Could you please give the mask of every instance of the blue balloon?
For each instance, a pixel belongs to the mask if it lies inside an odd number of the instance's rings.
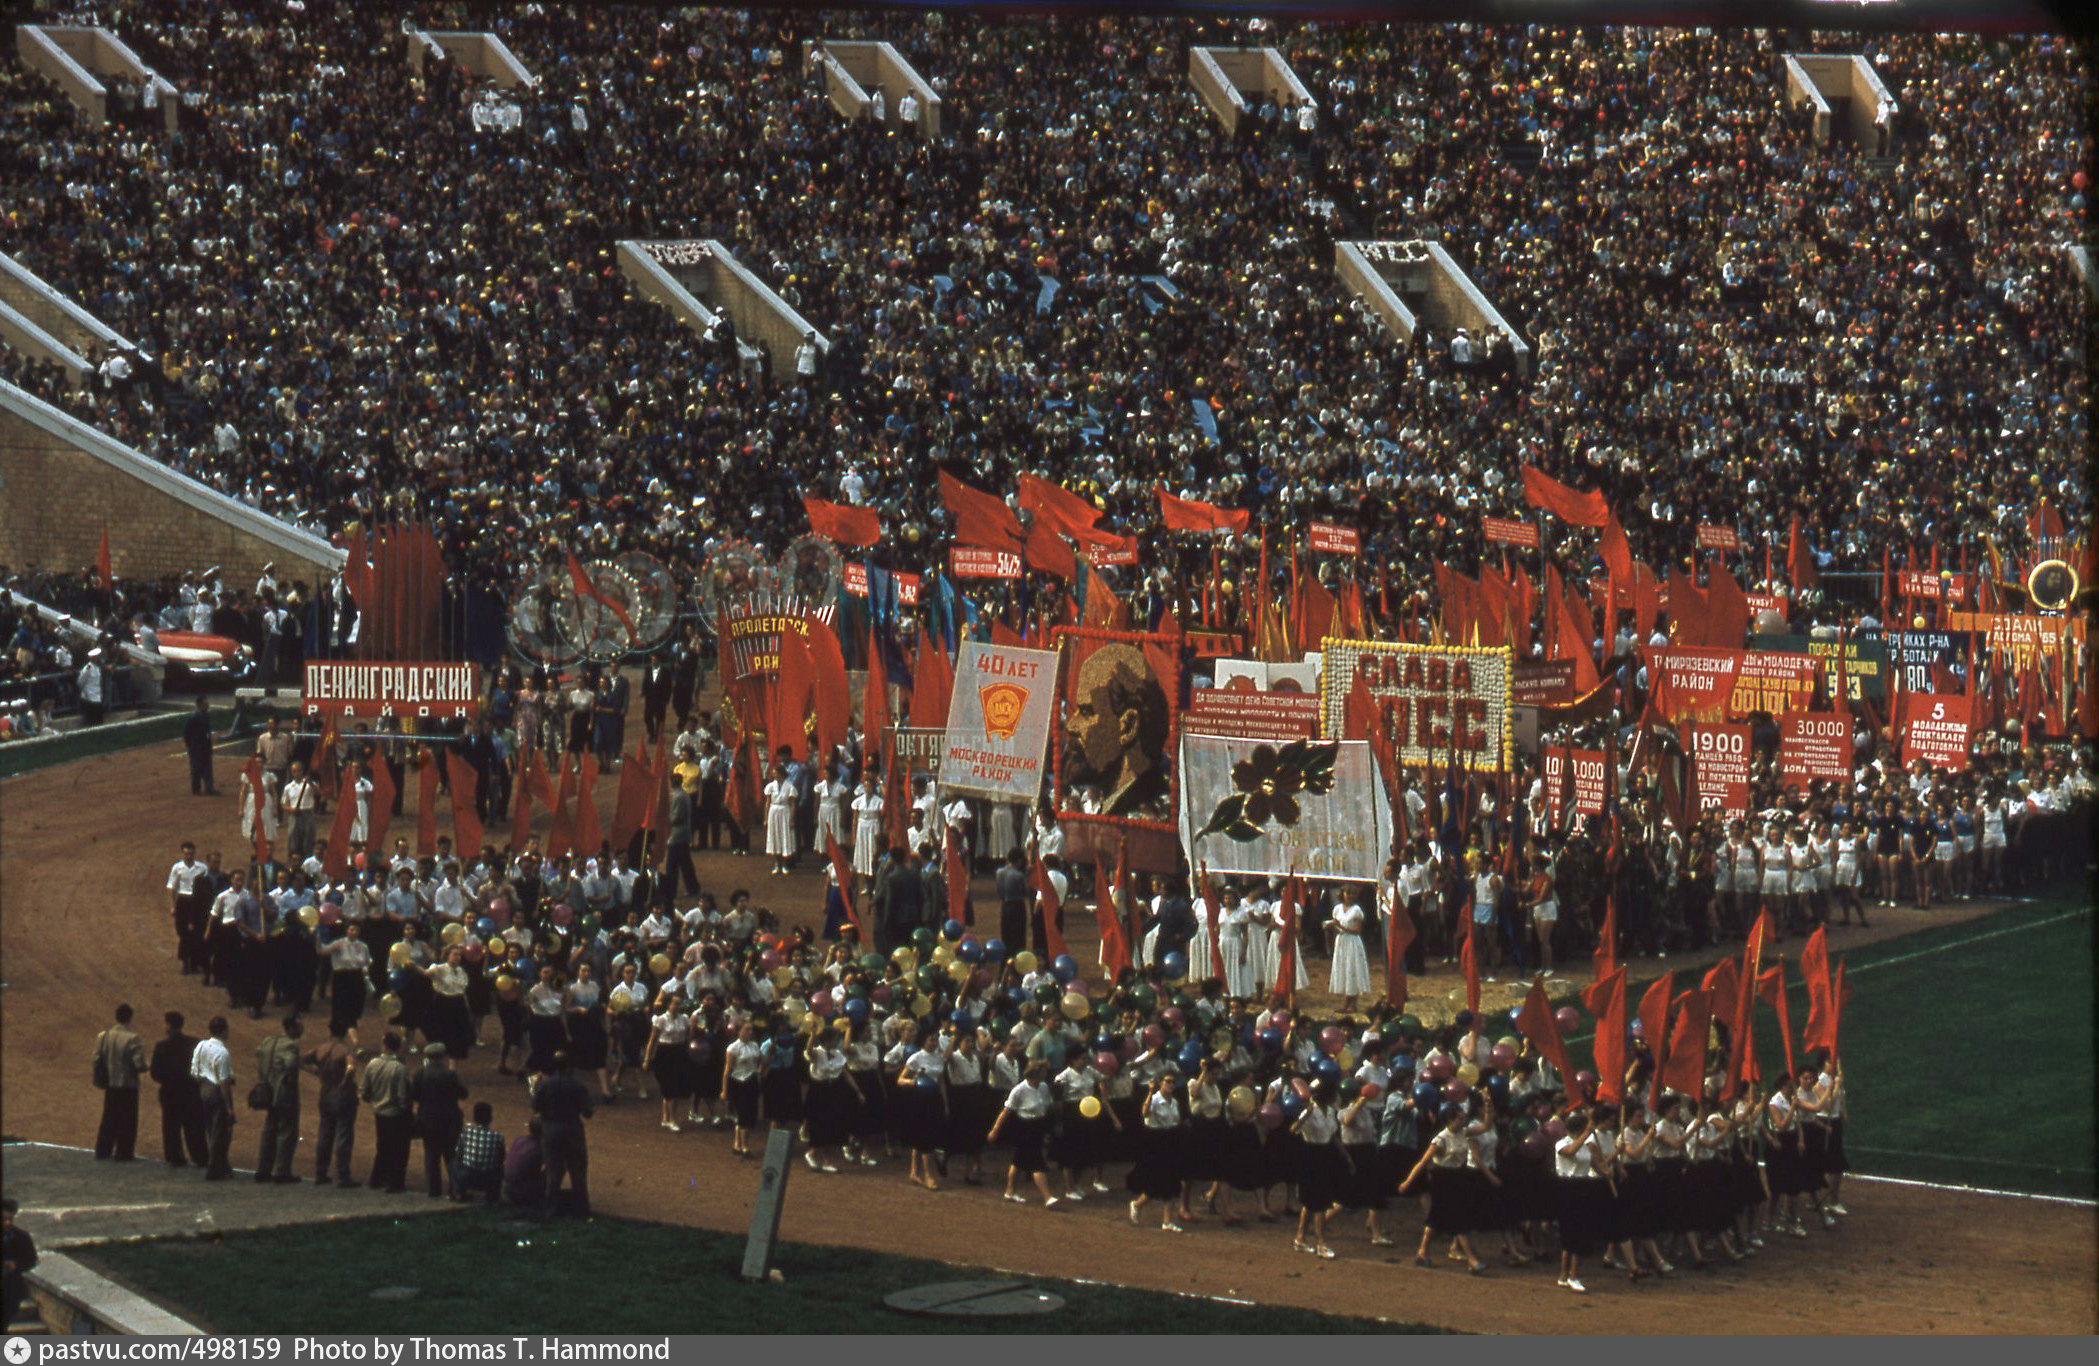
[[[1413,1075],[1417,1069],[1416,1059],[1411,1055],[1402,1053],[1394,1057],[1391,1061],[1391,1071],[1395,1074]]]
[[[950,940],[958,940],[962,938],[965,932],[965,927],[959,920],[949,919],[944,923],[942,931],[944,937]]]
[[[983,954],[984,958],[994,963],[1004,961],[1008,955],[1007,948],[1002,939],[993,938],[986,941],[983,946]]]
[[[1205,1055],[1204,1047],[1200,1041],[1191,1039],[1182,1044],[1178,1053],[1178,1060],[1184,1070],[1193,1070],[1199,1067]]]
[[[1107,1031],[1103,1030],[1094,1037],[1093,1048],[1095,1052],[1110,1052],[1115,1051],[1117,1045],[1114,1035]]]
[[[1319,1080],[1338,1084],[1342,1072],[1337,1061],[1330,1057],[1323,1057],[1318,1060],[1313,1069],[1314,1076]]]
[[[981,962],[986,956],[985,944],[973,938],[964,938],[956,947],[956,955],[964,961],[973,964]]]
[[[1178,951],[1166,953],[1162,960],[1162,968],[1169,979],[1180,979],[1187,977],[1187,960],[1185,954]]]
[[[1284,1038],[1283,1033],[1278,1029],[1272,1027],[1258,1031],[1257,1038],[1265,1050],[1273,1052],[1281,1048]]]
[[[1294,1121],[1305,1111],[1308,1102],[1293,1090],[1285,1093],[1281,1099],[1280,1106],[1287,1121]]]
[[[1060,983],[1068,984],[1077,979],[1079,972],[1079,964],[1070,954],[1063,954],[1056,957],[1052,965],[1053,974]]]
[[[1441,1101],[1442,1095],[1441,1088],[1431,1082],[1424,1081],[1415,1085],[1413,1094],[1416,1104],[1425,1108],[1437,1106]]]
[[[848,1020],[856,1024],[865,1022],[869,1017],[871,1009],[869,1001],[863,997],[852,997],[845,1002],[842,1009]]]
[[[1498,1073],[1489,1076],[1486,1083],[1487,1088],[1498,1106],[1506,1102],[1509,1089],[1508,1078]]]
[[[937,1091],[939,1083],[938,1078],[927,1074],[919,1074],[915,1080],[916,1088],[923,1093],[929,1093]]]
[[[391,987],[396,993],[405,991],[415,976],[407,966],[400,966],[391,970],[388,981]]]
[[[951,1012],[949,1018],[951,1023],[958,1026],[965,1026],[972,1023],[971,1017],[967,1011],[957,1008]]]
[[[482,916],[475,923],[474,927],[476,935],[484,940],[494,937],[498,932],[499,928],[493,918],[488,916]]]

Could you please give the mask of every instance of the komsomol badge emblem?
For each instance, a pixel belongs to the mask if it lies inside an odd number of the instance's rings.
[[[1011,682],[1000,682],[979,688],[980,701],[987,734],[1001,740],[1011,740],[1016,734],[1029,694],[1029,688]]]

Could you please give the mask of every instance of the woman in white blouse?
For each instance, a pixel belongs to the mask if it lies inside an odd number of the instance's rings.
[[[1237,889],[1228,889],[1222,894],[1223,908],[1219,929],[1219,944],[1224,963],[1227,996],[1236,999],[1248,999],[1256,994],[1253,966],[1250,960],[1249,936],[1254,917],[1253,911],[1241,898]]]
[[[661,1127],[672,1132],[682,1131],[676,1116],[676,1105],[690,1096],[688,1046],[691,1036],[691,1020],[681,995],[665,990],[659,997],[643,1059],[643,1066],[655,1077],[661,1097]]]
[[[1371,985],[1363,933],[1366,917],[1358,896],[1352,896],[1334,911],[1328,923],[1333,932],[1328,992],[1343,997],[1342,1012],[1355,1012],[1358,996],[1368,992]]]
[[[840,1167],[822,1157],[825,1149],[839,1150],[843,1161],[842,1146],[850,1133],[850,1122],[858,1087],[848,1065],[848,1059],[836,1030],[827,1026],[814,1038],[806,1053],[810,1084],[804,1106],[808,1145],[803,1158],[811,1169],[835,1175]]]
[[[1169,1070],[1156,1077],[1143,1103],[1135,1165],[1126,1177],[1126,1185],[1135,1195],[1128,1207],[1130,1223],[1138,1224],[1143,1206],[1155,1197],[1162,1202],[1162,1232],[1184,1232],[1183,1226],[1175,1221],[1176,1204],[1186,1201],[1183,1171],[1185,1130],[1177,1088],[1178,1074]]]
[[[848,839],[847,812],[852,793],[839,771],[834,759],[827,766],[827,774],[817,786],[817,822],[813,849],[826,857],[832,840],[843,849]]]
[[[1341,1142],[1341,1125],[1334,1103],[1334,1087],[1324,1079],[1314,1084],[1310,1099],[1290,1129],[1299,1141],[1297,1179],[1300,1208],[1293,1247],[1297,1250],[1330,1260],[1337,1255],[1326,1241],[1327,1219],[1353,1172],[1352,1162]],[[1306,1241],[1308,1230],[1314,1241]]]
[[[1025,1198],[1014,1190],[1018,1176],[1027,1175],[1043,1199],[1044,1208],[1054,1210],[1063,1204],[1050,1188],[1043,1148],[1044,1133],[1054,1104],[1046,1063],[1031,1062],[1021,1082],[1012,1088],[988,1134],[987,1141],[996,1144],[1007,1130],[1012,1132],[1011,1157],[1003,1199],[1025,1204]]]
[[[910,1151],[907,1179],[929,1190],[938,1190],[933,1154],[942,1142],[945,1115],[940,1094],[947,1060],[936,1038],[928,1038],[926,1045],[909,1051],[897,1073],[895,1098],[900,1134]],[[898,1048],[910,1048],[908,1040]]]
[[[884,801],[878,786],[876,773],[869,771],[863,774],[859,788],[850,803],[853,817],[852,872],[861,877],[873,878],[881,851]]]
[[[766,1047],[759,1041],[755,1025],[747,1019],[739,1026],[736,1040],[727,1047],[721,1098],[732,1106],[735,1114],[735,1123],[732,1135],[732,1150],[740,1159],[753,1157],[749,1143],[758,1123],[763,1077],[766,1065]]]
[[[797,854],[794,830],[794,808],[797,795],[794,783],[789,778],[784,764],[775,762],[772,779],[765,784],[763,794],[766,801],[765,852],[773,860],[772,875],[787,875]]]

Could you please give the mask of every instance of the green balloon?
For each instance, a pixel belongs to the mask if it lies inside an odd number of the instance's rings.
[[[1418,1018],[1410,1014],[1402,1014],[1394,1022],[1403,1032],[1411,1034],[1419,1034],[1422,1030],[1422,1024]]]
[[[1034,998],[1037,1003],[1045,1005],[1056,1005],[1061,999],[1061,988],[1055,983],[1046,982],[1038,985],[1034,990]]]
[[[933,929],[922,927],[914,931],[912,938],[914,945],[922,952],[930,952],[936,945],[937,939]]]
[[[869,953],[862,956],[859,962],[861,968],[871,973],[881,974],[884,970],[888,961],[879,953]]]
[[[1397,1042],[1404,1036],[1406,1031],[1398,1019],[1393,1019],[1386,1022],[1380,1029],[1380,1036],[1388,1044]]]
[[[869,991],[864,983],[854,982],[847,987],[846,993],[848,998],[865,998],[869,997]]]
[[[1539,1125],[1536,1120],[1526,1115],[1516,1119],[1511,1126],[1513,1136],[1519,1141],[1538,1131]]]
[[[943,973],[937,968],[929,963],[918,968],[916,975],[916,982],[921,991],[931,994],[943,985]]]
[[[1156,990],[1147,984],[1137,987],[1132,993],[1132,999],[1139,1009],[1148,1013],[1155,1009],[1158,1003],[1158,996]]]

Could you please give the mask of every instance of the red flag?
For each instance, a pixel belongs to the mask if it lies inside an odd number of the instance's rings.
[[[1220,929],[1221,915],[1221,897],[1217,886],[1208,878],[1206,866],[1202,874],[1205,913],[1209,934],[1211,965],[1211,975],[1221,981],[1227,976],[1221,949]]]
[[[1095,866],[1095,882],[1096,892],[1095,913],[1101,948],[1102,965],[1112,983],[1124,969],[1132,966],[1133,960],[1124,932],[1115,893],[1115,884],[1109,881],[1104,863],[1096,851]]]
[[[1617,926],[1614,897],[1607,894],[1605,915],[1592,956],[1594,984],[1602,984],[1619,966],[1616,951]],[[1590,998],[1590,992],[1585,990],[1584,1001],[1591,1014],[1600,1014],[1598,1007]]]
[[[1408,995],[1408,986],[1403,957],[1416,936],[1416,931],[1403,899],[1395,886],[1387,927],[1386,948],[1386,1000],[1393,1009],[1403,1009]]]
[[[1701,1100],[1711,1018],[1711,995],[1703,989],[1686,992],[1678,1001],[1676,1018],[1668,1039],[1666,1053],[1658,1072],[1663,1087]]]
[[[567,567],[579,604],[584,601],[594,602],[612,613],[625,630],[630,643],[638,638],[636,629],[628,613],[615,598],[601,590],[578,560],[572,550],[567,555]]]
[[[1060,532],[1060,528],[1048,521],[1038,519],[1030,529],[1023,549],[1023,559],[1026,566],[1068,581],[1074,581],[1078,573],[1078,559],[1071,545]]]
[[[883,812],[888,840],[892,848],[907,848],[909,841],[910,794],[905,772],[906,763],[898,755],[894,734],[885,737],[882,743],[883,795]]]
[[[883,746],[890,721],[888,701],[888,683],[882,651],[877,647],[870,628],[867,637],[867,671],[863,695],[863,743],[872,751],[878,752]]]
[[[1627,1064],[1626,1051],[1627,969],[1619,966],[1604,983],[1603,1009],[1599,1012],[1594,1045],[1595,1070],[1598,1076],[1597,1100],[1619,1103],[1625,1099],[1624,1076]]]
[[[973,925],[973,915],[968,896],[969,870],[967,860],[960,847],[957,832],[953,826],[943,824],[942,864],[947,898],[946,914],[948,919],[960,922],[966,926]]]
[[[335,714],[329,714],[324,720],[314,755],[313,776],[324,791],[336,787],[338,778],[336,750],[339,742],[339,733]]]
[[[1274,987],[1274,995],[1288,1001],[1294,1002],[1297,961],[1297,937],[1300,890],[1296,876],[1293,872],[1285,881],[1281,901],[1281,919],[1278,974]]]
[[[626,757],[620,773],[610,834],[610,841],[615,850],[625,851],[640,828],[649,800],[649,783],[651,771],[645,750],[638,740],[636,751]]]
[[[1037,527],[1045,524],[1084,543],[1105,544],[1120,541],[1119,537],[1096,529],[1103,511],[1057,484],[1024,472],[1018,478],[1018,500],[1021,508],[1034,514]]]
[[[1697,585],[1692,575],[1672,569],[1668,579],[1668,615],[1670,619],[1672,641],[1679,646],[1702,646],[1710,643],[1705,594]]]
[[[1575,1072],[1560,1035],[1554,1012],[1546,995],[1542,980],[1534,979],[1516,1019],[1517,1026],[1525,1039],[1529,1040],[1536,1052],[1550,1062],[1559,1073],[1564,1085],[1571,1085]]]
[[[1786,1060],[1788,1078],[1797,1072],[1794,1043],[1790,1027],[1789,1008],[1784,980],[1783,957],[1759,975],[1757,996],[1774,1008],[1778,1017],[1781,1038]]]
[[[879,515],[872,509],[832,503],[804,495],[804,507],[814,534],[842,545],[857,547],[875,546],[882,538],[882,524]]]
[[[1668,1013],[1673,994],[1674,974],[1672,970],[1665,973],[1648,986],[1641,999],[1636,1014],[1643,1037],[1648,1044],[1655,1066],[1650,1093],[1650,1105],[1658,1096],[1662,1068],[1666,1059]]]
[[[1548,564],[1545,573],[1545,596],[1547,653],[1549,658],[1571,660],[1575,666],[1574,688],[1579,697],[1594,691],[1601,681],[1593,650],[1593,623],[1586,608],[1576,609],[1573,597],[1552,565]]]
[[[647,770],[647,798],[640,828],[644,835],[660,829],[660,820],[664,798],[665,781],[670,772],[666,752],[666,737],[660,733],[655,754]]]
[[[1481,995],[1481,986],[1475,944],[1476,936],[1468,922],[1460,951],[1460,966],[1464,978],[1468,1011],[1478,1012]]]
[[[1634,563],[1626,534],[1618,518],[1607,510],[1606,517],[1600,531],[1600,556],[1617,586],[1608,605],[1614,615],[1606,620],[1615,621],[1618,592],[1629,594],[1635,592]]]
[[[354,817],[355,805],[355,786],[358,776],[358,767],[354,763],[344,766],[330,830],[328,854],[324,862],[324,869],[331,878],[340,878],[349,867],[349,835]]]
[[[573,819],[573,839],[576,852],[583,857],[596,857],[605,841],[594,795],[600,775],[595,753],[588,753],[582,758]]]
[[[532,800],[546,786],[538,750],[527,751],[519,766],[513,797],[513,821],[511,835],[511,847],[513,851],[525,850],[530,837]]]
[[[1796,595],[1806,589],[1818,586],[1819,576],[1814,557],[1803,535],[1799,514],[1795,511],[1789,521],[1787,553],[1787,577],[1790,588]]]
[[[575,756],[564,756],[557,789],[552,804],[552,815],[545,851],[549,858],[559,857],[572,849],[574,841],[574,829],[569,810],[570,798],[574,787],[575,765],[569,761]]]
[[[847,921],[852,927],[859,943],[864,946],[869,944],[858,916],[853,894],[853,874],[845,854],[831,833],[826,831],[826,850],[838,887]]]
[[[437,825],[436,810],[440,779],[436,757],[425,745],[417,753],[418,780],[416,853],[418,857],[432,856],[436,853]]]
[[[1709,585],[1706,597],[1707,644],[1720,648],[1737,649],[1743,646],[1749,633],[1752,615],[1746,598],[1730,573],[1716,566],[1709,575]]]
[[[1044,924],[1045,944],[1052,962],[1068,953],[1058,922],[1061,904],[1045,864],[1038,858],[1033,867],[1033,879]]]
[[[1157,489],[1162,522],[1167,530],[1209,533],[1221,529],[1244,535],[1250,527],[1250,512],[1244,509],[1227,510],[1202,501],[1179,498],[1169,494],[1161,484]]]
[[[943,470],[937,472],[940,496],[954,519],[953,540],[957,545],[982,547],[1021,554],[1026,538],[1013,512],[999,497],[965,484]]]
[[[390,766],[376,749],[368,763],[373,786],[366,844],[367,852],[381,851],[392,816],[392,809],[397,790]]]
[[[104,591],[113,591],[114,582],[108,526],[105,521],[102,528],[96,564],[97,578]]]
[[[1718,962],[1706,974],[1702,982],[1702,988],[1710,997],[1715,1010],[1723,1013],[1721,1018],[1726,1018],[1725,1012],[1731,1012],[1738,995],[1738,974],[1734,958],[1727,958]]]
[[[484,847],[485,830],[477,809],[479,774],[455,747],[447,747],[444,758],[450,786],[456,852],[464,863],[469,861]]]
[[[1736,998],[1730,1024],[1732,1047],[1726,1095],[1731,1099],[1743,1082],[1760,1080],[1761,1073],[1756,1060],[1753,1036],[1753,1007],[1761,964],[1762,950],[1771,930],[1768,913],[1760,912],[1750,931],[1737,976]]]
[[[1809,937],[1802,951],[1799,968],[1807,989],[1808,1007],[1802,1042],[1805,1049],[1824,1048],[1835,1054],[1835,1018],[1832,999],[1832,986],[1825,927],[1817,927]]]
[[[947,722],[953,685],[953,665],[945,651],[932,641],[931,633],[921,633],[916,654],[910,708],[910,724],[915,728],[944,729]]]
[[[1601,490],[1578,491],[1552,478],[1533,466],[1524,465],[1522,471],[1526,502],[1549,511],[1571,524],[1586,527],[1603,527],[1610,515],[1607,502]]]

